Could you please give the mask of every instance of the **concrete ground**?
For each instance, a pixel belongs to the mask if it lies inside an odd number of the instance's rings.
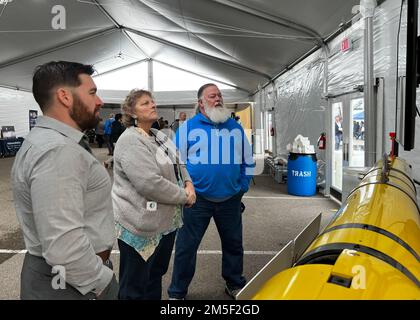
[[[295,197],[287,194],[286,185],[276,183],[270,176],[263,175],[254,177],[255,185],[251,183],[250,191],[245,195],[243,201],[246,206],[246,210],[243,214],[244,256],[244,274],[247,279],[251,279],[285,244],[296,236],[319,213],[323,214],[321,229],[327,224],[339,206],[334,202],[319,195],[312,197]],[[0,159],[0,299],[19,299],[20,273],[24,255],[20,250],[24,250],[25,246],[16,216],[10,186],[10,173],[14,158]],[[194,300],[230,299],[224,292],[224,282],[221,276],[221,249],[220,240],[215,226],[212,221],[199,248],[196,272],[195,276],[190,286],[187,299]],[[170,282],[173,261],[171,260],[169,270],[163,280],[163,298],[167,299],[166,290]],[[100,149],[96,148],[94,152],[100,161],[104,161],[107,157],[105,148]],[[112,254],[116,275],[118,275],[119,255],[116,245],[116,252]]]

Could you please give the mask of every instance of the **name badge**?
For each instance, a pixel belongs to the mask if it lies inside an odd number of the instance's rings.
[[[153,201],[148,201],[146,205],[147,210],[150,211],[156,211],[157,209],[157,203]]]

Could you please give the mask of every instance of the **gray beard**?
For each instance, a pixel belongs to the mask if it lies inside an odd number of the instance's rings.
[[[230,117],[229,112],[223,105],[220,107],[209,107],[207,103],[204,103],[204,109],[207,115],[212,122],[217,123],[222,123],[226,122],[229,118]]]

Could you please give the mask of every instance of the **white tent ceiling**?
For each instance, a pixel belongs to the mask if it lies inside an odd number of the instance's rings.
[[[282,72],[306,53],[321,46],[324,40],[338,29],[340,24],[348,21],[353,17],[352,8],[360,2],[355,0],[154,0],[0,0],[0,86],[30,90],[32,73],[36,65],[53,60],[70,60],[93,64],[99,74],[141,61],[149,60],[161,62],[224,83],[251,94]],[[58,12],[52,13],[52,7],[62,5],[65,10],[65,29],[55,30],[51,25]]]

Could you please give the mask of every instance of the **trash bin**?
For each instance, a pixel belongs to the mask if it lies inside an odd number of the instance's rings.
[[[292,195],[303,196],[313,196],[316,192],[317,164],[317,159],[315,153],[311,154],[290,153],[288,159],[288,163],[287,168],[288,172],[287,177],[287,185],[288,193]]]

